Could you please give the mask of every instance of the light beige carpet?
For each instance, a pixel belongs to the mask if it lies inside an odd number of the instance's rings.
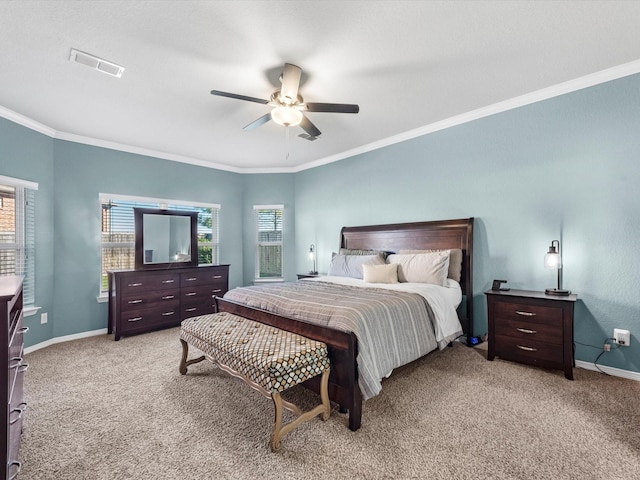
[[[347,417],[334,411],[327,423],[316,418],[285,436],[280,453],[271,453],[268,444],[273,418],[273,402],[206,362],[191,366],[186,377],[177,373],[181,352],[177,328],[113,341],[112,337],[101,336],[55,345],[27,355],[26,395],[28,401],[21,453],[23,468],[18,480],[107,479],[302,479],[320,478],[410,479],[640,479],[640,383],[576,368],[574,382],[566,380],[561,372],[541,370],[499,360],[487,362],[482,351],[459,345],[431,354],[384,379],[382,394],[364,403],[362,429],[353,433],[346,427]],[[315,394],[297,387],[288,398],[306,405],[316,401]]]

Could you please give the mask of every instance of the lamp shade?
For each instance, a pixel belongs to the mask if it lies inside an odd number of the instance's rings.
[[[309,255],[309,259],[311,260],[312,264],[312,268],[309,272],[309,274],[315,275],[317,274],[316,267],[316,262],[315,249],[314,244],[310,244]]]
[[[559,240],[553,240],[544,258],[544,267],[551,269],[557,269],[557,288],[548,288],[544,291],[547,295],[566,296],[572,292],[561,287],[561,275],[562,263]]]
[[[544,259],[544,264],[545,268],[555,269],[560,267],[560,255],[552,241],[552,245],[549,247],[549,251],[545,254]]]

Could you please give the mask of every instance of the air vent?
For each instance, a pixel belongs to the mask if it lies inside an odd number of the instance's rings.
[[[124,72],[125,68],[112,62],[110,62],[90,54],[73,49],[71,49],[70,57],[69,60],[89,67],[106,74],[120,78]]]

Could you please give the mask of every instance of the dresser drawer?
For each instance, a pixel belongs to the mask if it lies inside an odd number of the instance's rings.
[[[180,324],[180,319],[179,304],[173,308],[157,309],[158,308],[139,310],[135,310],[123,313],[120,319],[120,329],[121,333],[129,332],[148,329],[152,329],[158,326]]]
[[[221,269],[203,269],[203,271],[199,271],[181,274],[180,283],[180,287],[188,287],[204,285],[215,283],[223,284],[227,284],[227,275],[225,270]]]
[[[147,307],[170,308],[178,308],[180,300],[180,290],[176,288],[169,289],[148,291],[139,291],[132,295],[131,294],[123,296],[121,302],[121,310],[124,312],[132,310],[139,310]]]
[[[128,295],[138,291],[144,291],[164,289],[174,287],[178,287],[180,283],[180,277],[179,273],[172,273],[152,275],[147,274],[133,275],[128,276],[122,280],[122,291],[118,293],[121,295]]]
[[[221,296],[226,292],[226,284],[213,284],[211,285],[195,286],[184,288],[182,289],[181,298],[183,304],[188,304],[201,303],[200,300],[203,299],[211,300],[214,295]]]
[[[495,354],[504,359],[550,368],[562,368],[563,362],[563,349],[556,345],[529,339],[520,339],[513,337],[495,334]]]
[[[209,314],[215,313],[215,305],[212,299],[211,301],[206,301],[198,304],[190,305],[183,306],[181,312],[181,317],[183,320],[191,317]]]

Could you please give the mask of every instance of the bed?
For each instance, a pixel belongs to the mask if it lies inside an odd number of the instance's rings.
[[[216,298],[218,311],[225,311],[327,343],[332,369],[329,387],[329,398],[339,404],[341,412],[349,412],[348,427],[356,431],[362,424],[362,400],[377,393],[376,377],[382,377],[391,373],[392,368],[387,372],[389,365],[379,367],[371,374],[367,363],[370,352],[384,350],[387,346],[367,337],[364,342],[362,328],[349,328],[346,323],[337,325],[310,319],[300,305],[309,303],[311,297],[334,299],[337,305],[346,297],[350,298],[350,288],[361,288],[356,285],[351,286],[348,278],[340,285],[341,293],[336,293],[331,285],[321,278],[265,288],[277,296],[284,309],[273,307],[273,300],[265,301],[258,287],[242,287],[228,292],[224,298]],[[429,347],[422,351],[410,353],[409,361],[437,349],[460,333],[465,334],[468,340],[473,334],[473,287],[472,280],[473,264],[473,218],[370,226],[342,227],[339,248],[352,252],[360,250],[374,250],[388,252],[460,249],[461,253],[461,269],[458,273],[461,300],[454,314],[462,332],[446,331],[435,344],[428,339]],[[395,291],[389,295],[389,305],[385,304],[384,309],[390,311],[396,321],[402,313],[411,297],[417,297],[416,293],[403,293]],[[357,307],[350,304],[342,307],[345,312],[353,308],[366,309],[370,304],[386,302],[382,289],[366,288]],[[319,392],[319,382],[313,378],[305,385]],[[412,332],[412,336],[430,336],[426,331]],[[285,300],[299,303],[294,307],[287,307]],[[407,324],[413,330],[416,322]],[[435,339],[439,332],[430,335]],[[286,315],[277,312],[291,312]],[[393,305],[394,298],[398,305]]]

